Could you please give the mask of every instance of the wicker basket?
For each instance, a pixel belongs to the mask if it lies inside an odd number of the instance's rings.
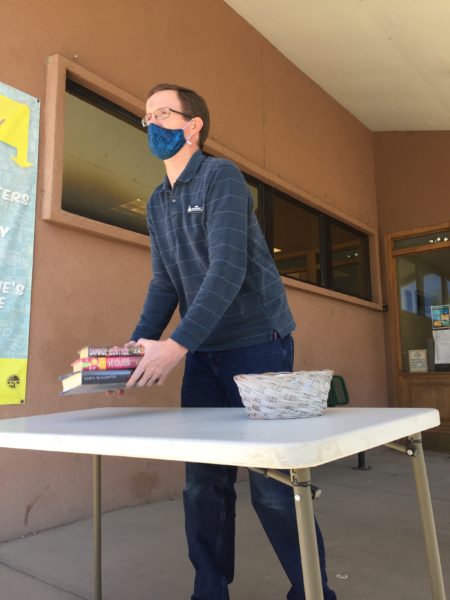
[[[323,414],[326,407],[333,373],[330,369],[320,371],[304,371],[238,375],[234,378],[247,413],[250,418],[257,419],[277,419],[300,418],[319,416]]]

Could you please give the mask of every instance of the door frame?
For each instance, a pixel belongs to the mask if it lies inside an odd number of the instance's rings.
[[[414,406],[413,402],[409,399],[412,386],[416,388],[423,387],[425,380],[443,390],[448,384],[450,390],[450,372],[411,373],[403,370],[403,366],[400,327],[400,308],[398,292],[396,257],[427,252],[431,251],[430,244],[423,244],[406,248],[395,248],[395,241],[428,234],[434,234],[450,229],[450,221],[435,225],[417,228],[385,234],[385,247],[387,270],[387,280],[389,309],[388,314],[388,328],[393,350],[390,368],[392,372],[394,384],[394,402],[400,406]],[[427,437],[429,442],[428,447],[450,450],[450,420],[445,416],[450,414],[450,405],[445,414],[441,416],[441,426],[430,432]],[[450,248],[450,239],[448,241],[434,242],[432,250]]]

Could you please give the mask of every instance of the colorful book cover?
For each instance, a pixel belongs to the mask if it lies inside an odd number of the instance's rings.
[[[143,356],[105,356],[96,357],[90,356],[92,357],[80,358],[72,363],[72,367],[74,372],[94,370],[136,369]]]
[[[101,347],[85,346],[78,352],[80,359],[91,357],[123,356],[141,356],[144,354],[144,350],[143,346],[134,345],[136,346],[123,347],[125,346],[105,346]]]

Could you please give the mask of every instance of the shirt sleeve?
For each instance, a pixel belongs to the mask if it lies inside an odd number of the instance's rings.
[[[156,240],[153,235],[149,223],[153,275],[149,285],[146,297],[140,319],[130,339],[136,341],[141,338],[158,340],[161,336],[172,316],[178,303],[178,296],[161,259],[159,250]]]
[[[206,197],[206,220],[209,266],[204,279],[192,303],[171,336],[172,339],[191,351],[195,351],[211,334],[239,292],[245,277],[247,265],[247,243],[249,219],[252,208],[251,196],[244,178],[236,166],[229,162],[223,162],[212,176]]]

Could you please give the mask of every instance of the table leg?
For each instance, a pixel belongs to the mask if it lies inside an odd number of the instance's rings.
[[[291,479],[291,483],[293,487],[298,530],[305,590],[306,600],[323,600],[323,593],[319,559],[312,501],[310,475],[310,471],[307,467],[303,469],[294,469],[290,471]]]
[[[94,596],[95,600],[102,600],[102,586],[101,563],[101,455],[94,455],[93,458],[93,547],[94,569]]]
[[[410,442],[416,451],[412,458],[412,463],[416,486],[424,535],[431,582],[433,600],[446,600],[442,571],[439,552],[432,506],[422,444],[422,435],[419,433],[409,437]]]

